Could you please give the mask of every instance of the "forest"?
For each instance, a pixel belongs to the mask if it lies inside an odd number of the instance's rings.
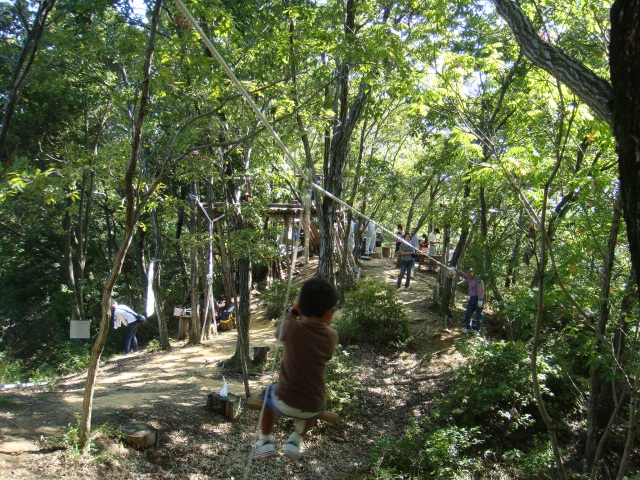
[[[386,0],[283,0],[272,2],[217,0],[91,0],[0,0],[2,116],[0,150],[0,383],[39,381],[81,371],[87,374],[78,443],[83,448],[90,444],[92,400],[100,361],[122,352],[122,337],[109,332],[111,298],[149,315],[149,326],[139,333],[140,343],[167,350],[177,327],[174,306],[186,306],[193,312],[185,342],[196,345],[210,335],[213,298],[236,307],[238,343],[230,364],[246,369],[249,362],[251,296],[286,278],[294,248],[305,263],[316,241],[317,273],[337,285],[342,306],[358,293],[360,254],[348,248],[350,235],[360,244],[361,226],[372,219],[382,229],[383,245],[393,249],[397,224],[418,236],[438,228],[457,268],[472,267],[486,284],[487,348],[469,352],[468,388],[482,384],[492,365],[515,373],[477,402],[490,402],[484,434],[500,439],[522,478],[635,478],[640,374],[638,284],[640,260],[640,1]],[[451,320],[456,284],[442,268],[428,310]],[[494,478],[480,470],[467,477],[455,470],[437,474],[422,466],[418,475],[396,460],[377,478]],[[75,320],[91,320],[90,342],[70,339],[70,323]],[[448,425],[466,440],[456,447],[481,454],[469,425]],[[397,339],[385,339],[384,348],[402,348]],[[277,215],[278,206],[295,216]]]

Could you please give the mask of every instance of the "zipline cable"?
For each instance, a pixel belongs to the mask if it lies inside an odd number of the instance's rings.
[[[286,157],[291,168],[305,180],[310,186],[321,194],[332,199],[339,204],[348,209],[357,216],[367,221],[372,221],[372,219],[359,211],[341,199],[337,197],[312,181],[311,177],[296,163],[294,157],[288,149],[265,116],[255,103],[249,94],[210,40],[181,0],[173,0],[174,3],[184,15],[187,20],[198,34],[216,60],[217,60],[231,82],[232,82],[282,150]],[[398,236],[391,230],[379,225],[381,230],[389,234],[398,241],[402,242],[415,248],[411,243]],[[449,268],[446,264],[441,262],[427,253],[416,249],[416,254],[428,257],[436,263],[446,268]]]

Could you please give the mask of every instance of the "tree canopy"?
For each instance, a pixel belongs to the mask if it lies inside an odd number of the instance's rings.
[[[637,62],[629,35],[634,1],[602,2],[457,1],[287,0],[280,2],[186,1],[187,8],[292,154],[295,169],[174,2],[148,1],[145,16],[136,15],[127,1],[25,0],[0,4],[3,57],[0,68],[4,106],[0,136],[0,332],[2,376],[59,374],[75,367],[65,359],[89,354],[87,346],[67,341],[70,319],[93,319],[93,369],[102,354],[119,351],[119,342],[108,334],[108,301],[113,296],[142,311],[149,281],[157,291],[158,330],[148,332],[168,346],[166,311],[179,304],[198,310],[198,298],[211,284],[217,298],[240,302],[238,358],[248,355],[248,300],[254,275],[283,257],[279,240],[290,238],[289,223],[270,218],[268,204],[300,204],[313,189],[298,174],[298,168],[324,188],[392,232],[397,224],[417,234],[445,227],[455,247],[457,265],[472,265],[487,282],[497,334],[513,342],[531,342],[534,384],[537,348],[572,352],[571,371],[582,378],[589,411],[584,452],[586,470],[598,469],[597,445],[606,430],[614,400],[605,380],[618,379],[634,412],[638,378],[636,280],[639,274],[638,141]],[[329,198],[314,191],[315,222],[320,238],[318,274],[333,280],[345,264],[336,253],[348,241],[335,225],[348,225],[347,212]],[[536,397],[556,450],[556,469],[563,477],[562,447],[554,437],[556,419],[545,414],[543,395]],[[195,344],[204,334],[204,319],[188,334]],[[450,300],[442,300],[442,311],[450,315]],[[385,246],[396,241],[385,233]]]

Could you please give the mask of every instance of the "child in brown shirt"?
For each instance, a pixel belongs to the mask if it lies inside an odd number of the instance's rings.
[[[287,441],[283,453],[285,457],[295,460],[299,458],[300,444],[305,435],[325,409],[326,395],[325,367],[333,355],[338,341],[337,332],[330,327],[338,298],[335,288],[325,280],[317,276],[305,282],[297,299],[282,323],[277,327],[275,335],[284,343],[284,353],[279,375],[279,382],[268,386],[261,395],[265,402],[265,406],[261,422],[261,433],[253,457],[256,461],[276,455],[272,432],[276,416],[282,415],[294,418],[294,431]]]

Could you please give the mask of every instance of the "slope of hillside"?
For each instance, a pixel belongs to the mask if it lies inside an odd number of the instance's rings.
[[[329,479],[352,478],[354,473],[367,471],[366,461],[373,443],[384,434],[401,434],[413,416],[428,415],[431,404],[446,385],[447,374],[460,358],[453,344],[460,334],[460,328],[444,329],[442,321],[428,310],[434,279],[426,273],[417,273],[409,289],[397,291],[410,315],[415,347],[412,352],[378,351],[366,347],[339,351],[338,355],[349,355],[350,375],[358,385],[358,395],[350,401],[349,410],[359,412],[359,416],[349,415],[336,425],[321,423],[305,443],[303,456],[298,463],[276,459],[250,463],[249,456],[258,431],[258,412],[245,411],[233,422],[206,409],[207,393],[220,391],[224,374],[232,394],[244,396],[244,386],[240,374],[222,370],[219,363],[233,355],[237,332],[225,332],[197,347],[174,341],[170,352],[145,352],[111,358],[101,364],[95,396],[92,422],[100,452],[92,456],[74,456],[59,448],[51,448],[52,440],[73,434],[84,391],[84,374],[64,378],[52,388],[3,391],[0,400],[0,478],[43,479],[55,478],[148,479],[260,478]],[[105,424],[115,427],[127,422],[144,422],[157,427],[161,432],[159,449],[137,452],[123,447],[107,434]],[[261,315],[261,307],[257,298],[252,310],[251,346],[274,346],[273,325]],[[374,277],[386,282],[395,282],[396,269],[389,258],[365,262],[362,277]],[[263,373],[252,374],[249,386],[254,394],[274,379],[271,361]],[[276,444],[283,445],[291,425],[282,419],[276,429]],[[301,277],[312,275],[314,266],[310,265]]]

